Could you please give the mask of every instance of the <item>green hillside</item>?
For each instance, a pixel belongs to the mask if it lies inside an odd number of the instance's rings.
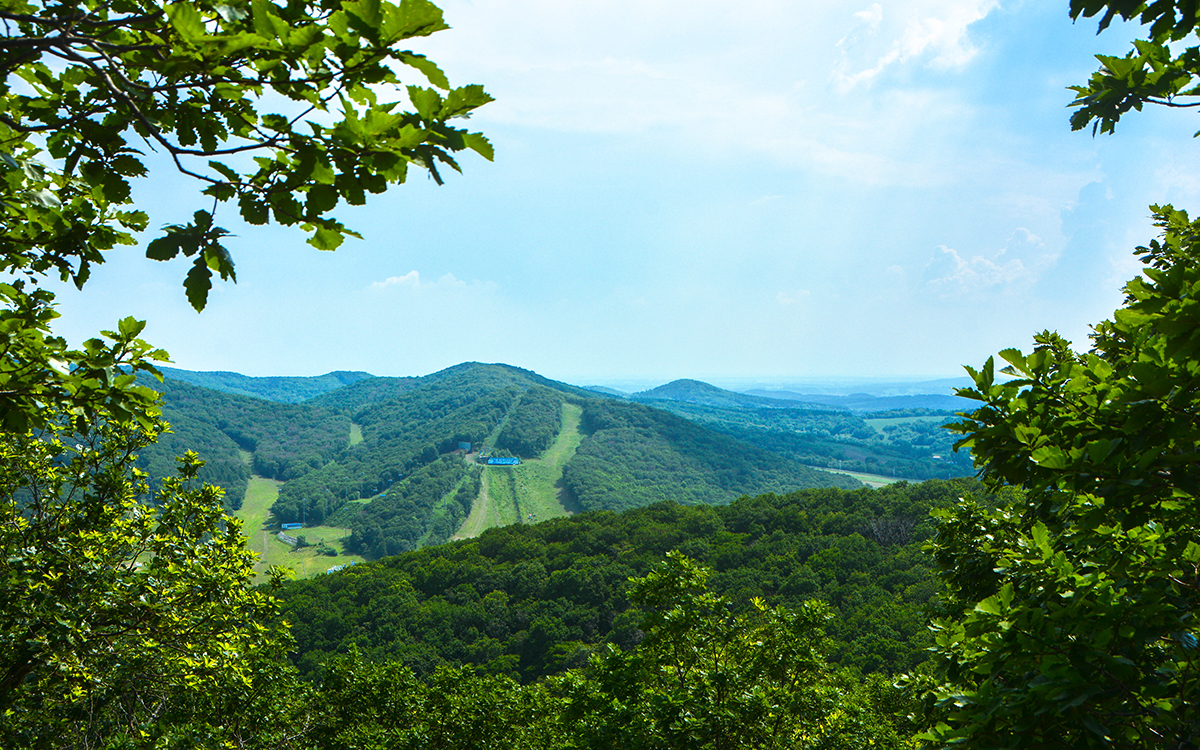
[[[147,377],[140,380],[163,394],[162,408],[164,417],[172,426],[172,432],[140,451],[139,464],[152,478],[174,474],[175,457],[190,449],[199,453],[206,463],[200,474],[201,479],[225,488],[227,505],[235,509],[241,505],[251,473],[282,481],[298,477],[324,465],[348,442],[351,426],[348,418],[329,409],[303,404],[286,404],[199,387],[167,377],[162,383]],[[246,451],[252,457],[248,466],[239,451]]]
[[[961,495],[987,496],[974,480],[893,485],[879,490],[819,489],[742,499],[724,506],[684,506],[666,502],[618,513],[586,513],[543,523],[490,529],[476,539],[407,553],[332,575],[290,584],[281,592],[297,643],[296,662],[307,673],[331,655],[346,652],[352,642],[369,660],[397,659],[424,674],[443,664],[470,664],[530,681],[583,663],[604,642],[628,648],[639,640],[638,619],[626,596],[629,576],[643,575],[668,552],[676,549],[715,569],[711,587],[745,606],[755,595],[796,609],[812,597],[828,602],[837,614],[828,626],[832,660],[868,672],[894,673],[914,668],[925,659],[929,639],[924,612],[938,590],[933,561],[919,551],[934,529],[929,510],[954,504]]]
[[[939,427],[956,419],[952,412],[920,408],[909,408],[864,413],[811,405],[780,399],[760,399],[771,406],[757,405],[750,401],[739,403],[736,399],[710,397],[712,392],[729,393],[713,387],[689,388],[671,390],[677,398],[655,400],[648,403],[716,431],[784,457],[807,465],[878,474],[909,480],[920,480],[974,475],[974,469],[969,452],[954,452],[955,435]]]
[[[231,372],[219,371],[199,372],[161,366],[161,371],[169,378],[218,391],[286,403],[298,403],[343,387],[360,380],[374,378],[371,374],[364,372],[337,371],[318,376],[285,376],[253,377]]]
[[[797,462],[708,429],[670,413],[642,405],[609,400],[591,400],[584,405],[582,428],[587,436],[564,473],[564,483],[584,510],[621,510],[667,499],[686,504],[717,504],[729,502],[742,495],[789,491],[809,487],[857,487],[858,481],[812,469]]]
[[[649,406],[616,400],[506,365],[466,363],[420,378],[364,378],[300,404],[284,404],[198,387],[169,377],[156,387],[164,394],[164,413],[176,434],[143,452],[142,462],[152,474],[169,474],[175,452],[194,446],[208,462],[203,476],[225,487],[231,508],[240,507],[251,474],[279,482],[278,495],[270,508],[272,521],[349,529],[336,551],[375,558],[478,533],[492,525],[548,519],[581,509],[623,509],[669,500],[684,504],[724,504],[742,496],[812,487],[859,486],[853,479],[811,469],[801,463]],[[484,467],[477,461],[480,454],[517,456],[523,463],[509,467]]]
[[[345,448],[326,465],[285,483],[272,510],[280,520],[325,522],[354,529],[345,546],[352,553],[380,557],[448,540],[463,528],[480,499],[489,505],[466,533],[476,533],[481,515],[502,524],[564,514],[567,507],[622,508],[669,500],[685,503],[726,503],[741,495],[818,486],[857,486],[854,480],[818,472],[646,406],[624,404],[509,366],[467,362],[412,382],[397,383],[362,400],[372,381],[363,381],[313,401],[314,405],[345,404],[348,417],[361,427],[362,442]],[[468,443],[478,452],[535,459],[562,439],[564,404],[577,405],[582,414],[578,447],[554,469],[539,473],[537,465],[480,468],[470,457],[456,455],[459,444]]]

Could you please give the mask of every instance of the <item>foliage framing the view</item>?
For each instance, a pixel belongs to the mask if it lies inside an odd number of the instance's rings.
[[[194,309],[204,309],[214,274],[234,280],[234,264],[214,215],[220,203],[234,202],[248,224],[299,225],[318,249],[334,250],[351,231],[330,213],[405,180],[411,163],[440,183],[439,164],[458,170],[454,154],[467,148],[492,158],[486,138],[447,124],[491,100],[478,85],[453,89],[435,63],[402,47],[404,42],[445,28],[440,9],[424,0],[333,2],[46,2],[2,1],[0,9],[0,260],[0,380],[0,745],[7,747],[285,747],[309,725],[291,713],[308,695],[281,660],[288,644],[269,596],[252,590],[252,563],[237,521],[223,514],[220,489],[199,485],[197,454],[186,452],[176,476],[162,480],[154,493],[134,460],[164,432],[154,392],[136,380],[168,356],[137,338],[145,324],[128,318],[76,349],[51,333],[54,295],[41,286],[52,274],[83,289],[94,265],[148,227],[151,217],[134,206],[132,181],[159,172],[147,149],[164,155],[180,173],[200,181],[205,205],[187,224],[169,225],[145,250],[150,259],[191,258],[183,288]],[[408,112],[395,100],[400,70],[413,70],[433,87],[407,86]]]
[[[94,747],[101,742],[166,747],[217,736],[237,741],[278,739],[277,729],[262,724],[273,678],[284,671],[280,647],[288,637],[276,624],[276,606],[268,595],[252,590],[252,562],[236,520],[223,514],[217,489],[191,486],[200,462],[193,452],[181,459],[178,473],[150,498],[144,474],[133,467],[133,453],[157,438],[161,423],[149,428],[109,421],[84,435],[53,419],[42,434],[0,432],[0,665],[0,745],[7,747]]]
[[[1200,647],[1195,612],[1200,602],[1200,462],[1200,303],[1200,223],[1170,206],[1151,206],[1163,238],[1138,249],[1144,274],[1125,285],[1125,306],[1093,329],[1091,350],[1079,355],[1064,338],[1048,331],[1036,336],[1034,352],[1003,351],[1008,379],[997,379],[993,359],[972,375],[976,386],[959,393],[983,403],[957,426],[988,484],[1013,484],[1027,490],[1027,501],[992,509],[968,502],[946,511],[932,549],[943,569],[945,616],[934,622],[936,647],[946,672],[927,692],[930,725],[920,738],[933,745],[972,748],[1031,748],[1051,745],[1090,748],[1192,747],[1200,735]],[[1071,0],[1072,18],[1099,16],[1101,32],[1117,17],[1149,25],[1149,36],[1124,57],[1097,56],[1103,66],[1085,86],[1077,86],[1072,128],[1111,134],[1121,116],[1148,103],[1177,107],[1198,107],[1200,47],[1179,44],[1194,35],[1200,10],[1194,2],[1106,0]]]
[[[1085,85],[1070,87],[1076,94],[1071,122],[1072,130],[1079,130],[1091,125],[1094,133],[1113,133],[1120,117],[1132,110],[1140,111],[1146,103],[1177,108],[1200,108],[1200,45],[1184,46],[1179,43],[1194,35],[1200,16],[1200,6],[1191,1],[1157,0],[1148,3],[1141,0],[1070,0],[1070,14],[1073,19],[1100,15],[1099,30],[1104,31],[1114,19],[1135,20],[1148,27],[1148,38],[1133,42],[1133,48],[1123,56],[1096,55],[1102,66]]]
[[[1052,740],[1076,747],[1182,747],[1193,742],[1200,727],[1200,652],[1194,613],[1200,605],[1200,472],[1200,303],[1200,225],[1175,209],[1154,207],[1164,240],[1139,249],[1145,276],[1129,282],[1125,307],[1094,329],[1092,351],[1079,355],[1057,334],[1042,333],[1032,354],[1005,350],[1009,380],[997,381],[991,359],[974,377],[977,387],[960,392],[984,404],[957,426],[991,484],[1010,483],[1028,490],[1028,501],[992,511],[969,502],[947,511],[933,548],[949,585],[944,600],[949,616],[935,622],[936,648],[946,661],[948,681],[933,692],[939,722],[925,737],[972,747],[1035,747]]]
[[[318,249],[333,250],[352,232],[329,213],[341,203],[362,204],[367,193],[379,193],[405,180],[411,164],[441,182],[439,164],[459,170],[453,154],[468,148],[490,159],[492,148],[483,136],[447,124],[491,100],[479,85],[452,88],[438,65],[402,45],[447,27],[438,8],[425,0],[326,0],[322,2],[174,2],[166,5],[135,0],[60,3],[7,0],[0,7],[0,198],[6,228],[0,237],[0,272],[38,274],[55,273],[81,287],[104,254],[148,227],[149,216],[133,207],[130,179],[148,176],[145,148],[166,154],[179,172],[200,181],[213,206],[235,200],[242,219],[251,224],[300,225]],[[213,273],[234,279],[234,265],[212,211],[199,209],[188,224],[166,226],[165,235],[148,244],[147,257],[165,261],[181,254],[194,260],[183,285],[194,308],[204,308]],[[407,86],[408,111],[396,102],[401,70],[411,70],[433,86]]]

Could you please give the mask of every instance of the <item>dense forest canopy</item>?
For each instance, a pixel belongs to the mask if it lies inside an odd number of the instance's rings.
[[[708,587],[744,608],[756,597],[796,610],[813,598],[825,601],[836,615],[826,626],[831,661],[860,671],[893,674],[912,670],[928,658],[929,638],[924,619],[937,591],[934,561],[920,552],[935,532],[931,510],[949,508],[969,494],[986,503],[992,495],[971,479],[894,485],[878,490],[819,489],[741,499],[727,506],[684,506],[665,502],[620,513],[594,512],[540,523],[491,529],[475,540],[427,548],[335,574],[287,584],[280,594],[297,643],[295,659],[303,674],[313,674],[330,655],[347,654],[352,646],[372,661],[399,660],[422,675],[446,665],[469,665],[529,682],[585,663],[606,642],[629,649],[642,637],[636,627],[641,615],[628,601],[628,580],[650,570],[674,549],[713,569]]]

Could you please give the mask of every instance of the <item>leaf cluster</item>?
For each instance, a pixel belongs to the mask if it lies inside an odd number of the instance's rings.
[[[153,441],[163,425],[141,426],[133,422],[103,422],[82,435],[65,420],[55,420],[37,433],[0,432],[0,716],[0,744],[6,747],[94,747],[106,742],[131,747],[176,747],[203,736],[214,742],[271,740],[278,735],[241,710],[262,710],[275,675],[288,671],[279,660],[287,632],[276,625],[277,607],[267,594],[252,589],[252,557],[245,547],[238,521],[222,512],[219,489],[192,484],[202,463],[193,452],[181,457],[175,476],[163,480],[152,496],[144,473],[134,467],[134,453]]]
[[[1133,42],[1133,48],[1123,56],[1096,55],[1102,67],[1093,74],[1086,85],[1069,87],[1077,95],[1071,106],[1076,108],[1070,119],[1072,130],[1079,130],[1091,125],[1094,133],[1112,133],[1121,117],[1132,110],[1139,111],[1147,104],[1187,108],[1200,106],[1195,97],[1200,94],[1200,46],[1184,46],[1179,43],[1194,36],[1200,12],[1194,2],[1177,2],[1173,0],[1070,0],[1071,18],[1100,16],[1099,31],[1105,30],[1114,19],[1135,20],[1148,28],[1148,38]]]
[[[451,125],[491,99],[479,86],[452,88],[439,67],[404,44],[446,28],[440,9],[425,0],[333,0],[302,2],[180,0],[166,5],[135,0],[80,0],[68,3],[14,0],[0,8],[0,205],[7,227],[0,240],[0,271],[35,274],[56,273],[82,287],[95,264],[117,245],[131,245],[150,217],[133,208],[131,180],[147,176],[146,149],[164,152],[180,173],[198,180],[214,206],[232,201],[245,222],[302,227],[314,247],[331,251],[355,233],[330,214],[341,204],[360,205],[367,195],[405,181],[411,164],[441,183],[440,168],[460,169],[454,154],[469,149],[491,159],[493,149],[483,136]],[[233,260],[220,239],[228,233],[214,225],[213,211],[197,211],[191,223],[170,226],[146,250],[150,259],[193,258],[183,286],[196,310],[204,308],[213,273],[235,279]],[[402,85],[401,70],[408,70],[433,86]]]
[[[923,738],[937,744],[951,742],[970,747],[1035,747],[1050,741],[1083,748],[1187,746],[1200,724],[1200,663],[1194,614],[1200,604],[1200,529],[1197,499],[1200,408],[1200,225],[1172,207],[1154,207],[1162,238],[1140,249],[1145,275],[1126,284],[1126,305],[1094,329],[1092,350],[1076,354],[1060,336],[1044,332],[1030,354],[1006,350],[1006,381],[997,378],[992,360],[973,374],[976,386],[959,393],[982,403],[958,425],[990,485],[1010,484],[1025,488],[1028,499],[992,510],[969,503],[945,512],[932,549],[944,571],[946,617],[935,623],[936,649],[945,662],[946,678],[929,691],[932,726]]]

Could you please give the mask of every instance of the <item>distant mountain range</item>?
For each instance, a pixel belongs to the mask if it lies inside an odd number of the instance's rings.
[[[336,371],[318,376],[287,376],[255,377],[224,371],[199,372],[167,367],[159,367],[166,377],[222,392],[254,397],[285,403],[298,403],[351,384],[360,380],[374,377],[370,373],[362,372]]]
[[[670,499],[687,504],[724,504],[740,496],[816,487],[854,487],[860,483],[848,477],[815,470],[801,461],[673,413],[568,385],[508,365],[465,363],[421,378],[379,378],[360,373],[333,373],[315,378],[249,378],[232,373],[196,373],[168,369],[164,383],[149,383],[164,393],[164,414],[174,429],[161,443],[142,452],[142,464],[153,476],[170,472],[173,456],[191,447],[208,460],[201,477],[224,486],[232,506],[241,504],[251,472],[282,482],[273,510],[277,521],[339,526],[353,531],[346,543],[351,552],[378,557],[450,539],[483,503],[503,504],[492,523],[567,513],[569,509],[620,510]],[[704,383],[675,388],[675,394],[730,400],[733,409],[758,408],[772,399],[724,393]],[[526,465],[508,470],[482,469],[471,457],[479,453],[520,456]],[[302,393],[323,391],[295,404]]]
[[[973,410],[977,402],[956,396],[944,394],[928,394],[885,396],[879,396],[863,393],[855,393],[847,395],[807,394],[785,391],[755,389],[747,393],[777,401],[786,400],[812,405],[862,412],[923,408],[927,409],[953,411]]]
[[[679,401],[707,406],[727,408],[793,408],[806,406],[810,408],[826,408],[815,402],[810,404],[798,403],[788,397],[770,397],[757,394],[745,394],[727,390],[696,380],[680,379],[656,388],[633,394],[630,399],[648,403],[661,400]]]
[[[724,408],[802,408],[824,410],[845,410],[859,412],[923,409],[954,412],[974,409],[975,402],[950,394],[953,388],[970,384],[960,379],[949,379],[912,384],[882,384],[878,387],[885,392],[929,388],[931,392],[881,395],[858,392],[847,394],[798,392],[790,390],[755,388],[743,392],[727,390],[698,380],[680,379],[655,388],[633,393],[628,393],[602,386],[587,386],[595,392],[645,403],[660,401],[673,401]]]
[[[962,377],[915,383],[882,383],[872,388],[876,393],[857,392],[849,394],[758,388],[736,391],[724,389],[698,380],[680,379],[642,392],[630,393],[603,386],[586,386],[582,390],[647,403],[660,400],[670,400],[719,407],[758,407],[844,409],[863,412],[918,408],[955,411],[973,408],[973,402],[947,393],[955,388],[969,385]],[[335,371],[317,376],[278,376],[256,377],[225,371],[192,371],[162,366],[163,373],[174,379],[222,392],[254,397],[285,403],[300,403],[363,380],[373,380],[370,392],[390,390],[397,383],[416,383],[420,378],[379,378],[363,371]]]

